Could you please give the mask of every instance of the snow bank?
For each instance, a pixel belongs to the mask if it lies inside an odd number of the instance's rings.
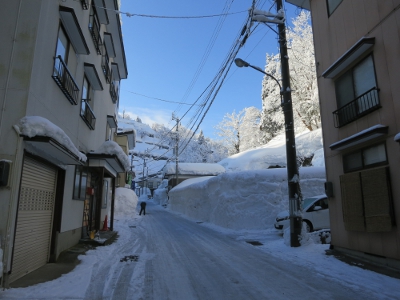
[[[153,202],[160,205],[164,205],[168,203],[168,193],[167,195],[168,189],[168,180],[166,179],[164,179],[161,183],[158,188],[153,191]]]
[[[172,189],[169,193],[169,209],[186,215],[191,218],[201,221],[236,230],[245,229],[272,229],[277,214],[281,211],[288,209],[287,175],[286,168],[276,169],[234,172],[225,173],[215,177],[197,178],[187,180]],[[300,168],[300,182],[303,198],[324,193],[325,168],[317,167]]]
[[[138,198],[134,191],[128,188],[125,188],[121,187],[116,189],[115,194],[115,209],[114,211],[116,215],[129,215],[134,214],[134,212],[137,206],[138,200]]]
[[[179,174],[190,175],[217,175],[225,172],[225,168],[219,164],[213,163],[179,163],[178,166],[178,172]],[[176,164],[174,163],[169,163],[164,167],[163,172],[165,174],[175,174],[176,172]]]

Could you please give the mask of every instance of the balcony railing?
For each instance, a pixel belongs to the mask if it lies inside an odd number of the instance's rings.
[[[108,54],[106,50],[104,50],[104,54],[105,53],[102,57],[102,62],[101,64],[103,73],[105,77],[107,83],[110,83],[111,81],[111,72],[110,67]]]
[[[381,107],[378,95],[379,89],[374,87],[358,97],[344,106],[333,112],[334,118],[334,127],[338,128],[350,123],[363,116]]]
[[[116,89],[116,84],[115,86],[114,82],[111,82],[110,85],[110,91],[111,99],[113,103],[116,103],[118,99],[118,93]]]
[[[88,0],[81,0],[82,7],[84,10],[88,10],[89,6]]]
[[[55,81],[61,90],[70,102],[71,104],[76,105],[78,104],[78,97],[79,89],[67,66],[64,62],[61,56],[56,56],[55,61],[54,68],[52,77]]]
[[[89,24],[89,30],[91,34],[95,47],[97,54],[101,55],[102,53],[102,45],[103,45],[100,33],[100,29],[97,23],[96,21],[95,23],[94,17],[93,19]]]
[[[95,129],[96,118],[88,102],[89,101],[91,101],[87,99],[82,99],[81,106],[81,116],[82,118],[90,129],[93,130]]]

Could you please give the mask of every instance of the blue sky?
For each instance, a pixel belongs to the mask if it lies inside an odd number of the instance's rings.
[[[222,17],[200,18],[165,18],[132,16],[122,15],[122,29],[128,69],[128,79],[122,81],[120,95],[120,114],[124,110],[135,118],[139,116],[144,123],[151,124],[157,122],[171,129],[174,124],[171,120],[173,111],[180,119],[191,106],[157,100],[153,98],[176,102],[193,103],[202,93],[211,82],[226,58],[238,34],[242,30],[248,15],[248,10],[252,5],[252,0],[238,0],[234,1],[212,0],[199,1],[191,0],[184,1],[176,0],[152,0],[146,1],[126,0],[122,1],[121,12],[157,16],[180,17],[219,15],[226,7],[231,2],[229,13],[233,13],[225,18],[219,31],[217,27],[222,23]],[[226,113],[238,112],[247,107],[254,106],[261,109],[261,90],[262,74],[250,68],[239,68],[233,64],[227,77],[215,100],[200,126],[206,137],[217,138],[214,127],[221,121]],[[261,23],[249,38],[236,56],[264,69],[266,53],[273,54],[278,53],[277,34]],[[300,11],[290,4],[285,4],[287,23],[291,26],[291,21]],[[256,9],[277,11],[272,0],[257,1]],[[187,126],[194,114],[194,108],[182,120],[182,125]],[[206,49],[211,49],[206,56]]]

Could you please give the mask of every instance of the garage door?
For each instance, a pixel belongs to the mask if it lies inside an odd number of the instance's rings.
[[[48,260],[52,225],[57,169],[37,161],[29,157],[25,157],[22,174],[21,186],[18,211],[16,232],[13,256],[12,272],[10,278],[10,283],[46,264]]]

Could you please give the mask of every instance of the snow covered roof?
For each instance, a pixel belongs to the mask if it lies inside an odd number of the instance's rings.
[[[128,157],[123,151],[122,149],[116,142],[112,141],[105,141],[96,151],[89,153],[92,154],[101,154],[112,155],[116,155],[119,160],[122,164],[126,172],[130,170],[130,163]]]
[[[225,173],[225,168],[219,164],[209,163],[178,163],[178,174],[185,175],[194,175],[209,176],[213,176]],[[164,167],[163,171],[165,175],[171,175],[176,173],[176,167],[175,163],[169,163]]]
[[[19,130],[21,135],[25,136],[30,138],[38,136],[43,136],[48,137],[53,139],[63,146],[68,150],[78,157],[80,161],[86,162],[87,157],[77,149],[70,139],[63,130],[48,120],[42,117],[38,116],[26,116],[21,118],[19,122],[16,126]]]

